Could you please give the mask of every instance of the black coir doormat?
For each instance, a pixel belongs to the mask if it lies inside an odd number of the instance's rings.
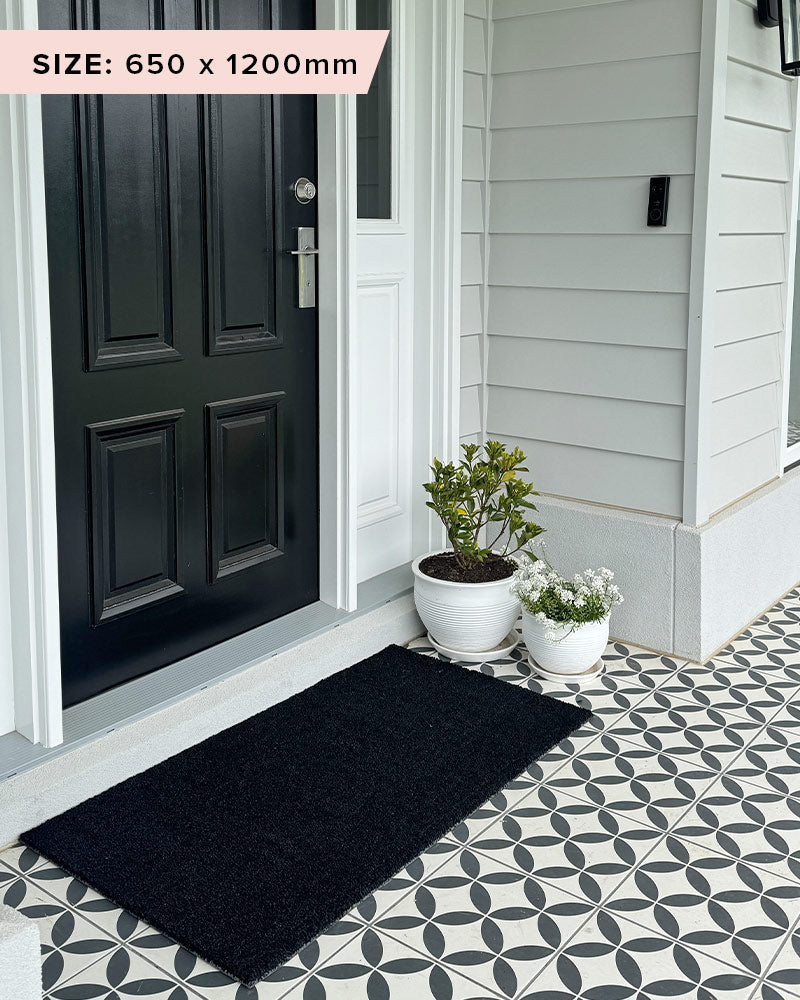
[[[590,712],[454,665],[391,646],[376,655],[122,783],[26,833],[21,840],[120,905],[248,986],[263,978],[542,755],[588,719]]]

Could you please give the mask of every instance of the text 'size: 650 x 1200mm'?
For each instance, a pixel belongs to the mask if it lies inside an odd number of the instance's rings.
[[[33,72],[38,75],[81,76],[95,76],[123,72],[130,75],[148,74],[155,76],[164,73],[179,75],[186,69],[186,59],[179,53],[132,53],[122,60],[105,57],[100,52],[90,53],[36,53],[33,58]],[[258,55],[251,53],[231,53],[222,62],[214,57],[200,58],[199,75],[213,75],[217,72],[228,76],[243,75],[273,75],[282,71],[290,75],[319,76],[353,76],[357,74],[357,62],[355,58],[304,58],[294,53],[279,56],[273,53]]]

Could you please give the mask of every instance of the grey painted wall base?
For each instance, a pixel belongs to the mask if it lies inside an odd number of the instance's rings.
[[[536,500],[539,521],[547,530],[542,540],[547,558],[560,573],[569,576],[584,569],[606,566],[613,571],[626,601],[612,611],[611,633],[615,638],[664,652],[672,652],[674,575],[674,537],[678,522],[668,518],[640,514],[617,509],[543,496]]]
[[[0,904],[0,1000],[42,1000],[42,984],[39,929],[36,923],[10,907]]]
[[[327,632],[146,717],[137,720],[0,783],[0,846],[16,839],[20,833],[143,770],[283,700],[392,643],[403,643],[423,633],[411,595],[407,595],[336,627]]]
[[[554,567],[566,575],[603,564],[614,570],[626,602],[612,612],[611,634],[618,639],[702,663],[800,581],[800,468],[715,516],[700,528],[690,528],[675,520],[543,496],[537,500],[540,522],[548,531],[543,537],[546,555]]]
[[[800,468],[795,470],[720,513],[700,528],[679,527],[676,533],[676,578],[682,583],[676,594],[674,651],[679,655],[703,662],[800,581]]]

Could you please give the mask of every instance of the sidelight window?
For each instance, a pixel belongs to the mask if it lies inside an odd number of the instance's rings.
[[[392,218],[392,91],[391,36],[384,49],[369,91],[357,97],[357,213],[359,219],[383,220]],[[391,0],[357,0],[356,21],[357,29],[391,29]]]

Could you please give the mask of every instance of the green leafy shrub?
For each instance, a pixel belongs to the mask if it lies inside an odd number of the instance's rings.
[[[457,466],[452,462],[444,464],[435,458],[431,469],[434,479],[423,485],[430,498],[426,503],[442,521],[459,566],[467,572],[489,558],[494,558],[493,549],[507,532],[507,542],[499,558],[505,558],[518,552],[545,530],[528,519],[527,512],[537,510],[530,497],[538,495],[530,484],[518,477],[526,471],[524,453],[518,448],[508,451],[500,442],[488,441],[480,457],[481,448],[476,444],[462,445],[463,458]],[[484,527],[488,531],[485,548],[480,542]]]

